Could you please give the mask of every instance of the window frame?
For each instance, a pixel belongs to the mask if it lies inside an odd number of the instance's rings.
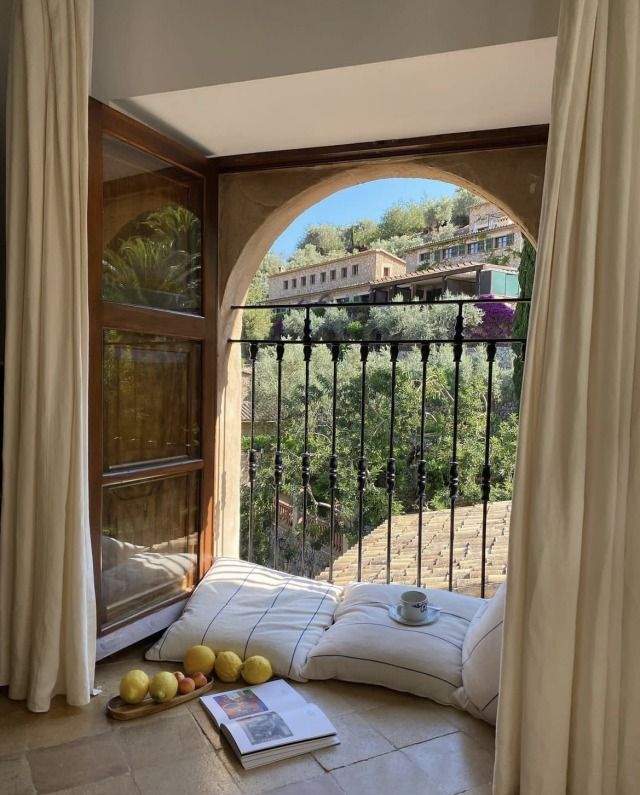
[[[217,163],[165,137],[125,115],[91,98],[89,108],[88,276],[89,302],[89,508],[94,567],[98,638],[117,631],[175,603],[185,600],[213,562],[214,525],[213,521],[216,388],[216,322],[218,179]],[[197,314],[107,301],[102,298],[103,267],[103,142],[106,137],[112,138],[196,177],[202,180],[203,190],[202,218],[201,306]],[[200,343],[200,456],[147,464],[142,462],[109,471],[104,469],[103,406],[103,342],[106,329],[177,338]],[[138,483],[192,473],[199,472],[199,508],[197,565],[193,580],[185,591],[109,623],[102,597],[102,560],[103,490],[110,486]]]

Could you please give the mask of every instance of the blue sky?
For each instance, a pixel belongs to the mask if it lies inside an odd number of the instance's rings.
[[[401,201],[419,200],[427,197],[436,198],[452,195],[456,189],[454,185],[434,180],[411,178],[392,178],[372,181],[339,191],[311,207],[297,218],[277,239],[271,249],[285,260],[291,255],[310,224],[318,224],[329,223],[339,225],[347,225],[368,217],[378,222],[388,207]]]

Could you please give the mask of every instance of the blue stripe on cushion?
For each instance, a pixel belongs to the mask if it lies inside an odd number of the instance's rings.
[[[342,654],[313,654],[311,659],[317,659],[322,657],[351,659],[362,662],[369,662],[377,665],[381,665],[407,671],[439,680],[449,685],[454,688],[458,688],[460,683],[454,683],[442,677],[432,674],[428,672],[410,668],[385,661],[358,657]]]
[[[478,647],[491,633],[497,629],[503,624],[503,619],[501,621],[489,630],[478,640],[469,653],[465,660],[463,660],[463,665],[466,665],[475,651]]]
[[[481,713],[485,711],[497,698],[498,698],[499,694],[498,692],[494,697],[492,697],[488,703],[481,709],[480,710]]]
[[[443,609],[440,609],[441,616],[442,615],[449,615],[451,616],[459,619],[466,622],[466,623],[470,623],[472,619],[460,615]],[[438,606],[434,604],[434,606],[436,606],[437,607]]]
[[[231,594],[227,600],[221,607],[212,619],[205,631],[202,637],[201,644],[204,644],[205,639],[208,632],[214,622],[220,614],[230,603],[247,581],[250,575],[254,572],[258,565],[254,565],[245,576],[244,580],[240,583],[235,591]]]
[[[258,626],[267,614],[274,606],[281,595],[286,589],[293,578],[291,575],[285,582],[282,587],[278,592],[272,602],[262,614],[251,630],[247,638],[246,643],[244,648],[243,659],[246,659],[247,655],[247,651],[251,637]]]
[[[300,634],[300,635],[293,650],[288,671],[287,676],[289,676],[291,671],[297,650],[298,647],[304,635],[308,629],[311,623],[319,611],[323,603],[329,594],[331,592],[327,591],[322,598],[319,603],[315,611],[308,621],[305,627]]]
[[[361,625],[371,625],[390,630],[413,633],[415,634],[424,635],[435,638],[450,645],[459,650],[462,650],[462,645],[456,643],[441,636],[428,631],[420,631],[418,627],[406,628],[398,627],[376,622],[357,621],[349,620],[348,622],[348,626]],[[338,623],[334,626],[339,626],[339,621]]]

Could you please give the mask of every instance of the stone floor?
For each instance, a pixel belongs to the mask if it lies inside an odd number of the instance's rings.
[[[482,546],[482,504],[457,506],[454,545],[453,570],[453,591],[480,597]],[[424,511],[423,520],[421,586],[427,588],[447,588],[450,538],[450,511]],[[485,580],[485,597],[491,597],[506,577],[511,501],[489,502],[487,522],[487,546]],[[418,513],[392,516],[391,566],[390,577],[392,583],[415,584],[417,571]],[[362,547],[362,581],[367,582],[386,582],[387,521],[364,537]],[[341,586],[357,579],[357,544],[334,561],[333,581]],[[316,579],[327,580],[330,572],[326,569]]]
[[[23,704],[8,700],[5,689],[0,690],[0,795],[31,795],[38,792],[77,795],[234,795],[242,793],[270,793],[274,795],[331,795],[390,792],[396,795],[490,795],[495,736],[492,728],[452,708],[445,708],[423,699],[378,688],[332,681],[293,685],[307,700],[317,703],[334,722],[342,743],[338,746],[250,771],[243,771],[228,746],[224,745],[197,700],[159,714],[127,723],[111,722],[105,715],[105,702],[116,692],[121,675],[132,667],[142,667],[150,673],[169,666],[143,661],[141,646],[113,657],[97,666],[96,685],[103,690],[86,708],[70,708],[58,697],[48,714],[28,714]]]

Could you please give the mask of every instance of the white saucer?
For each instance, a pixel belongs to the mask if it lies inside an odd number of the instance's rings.
[[[410,621],[401,616],[397,605],[391,605],[389,608],[389,616],[395,621],[401,624],[411,626],[421,626],[431,624],[438,620],[440,614],[441,608],[432,606],[428,606],[425,618],[418,621]]]

